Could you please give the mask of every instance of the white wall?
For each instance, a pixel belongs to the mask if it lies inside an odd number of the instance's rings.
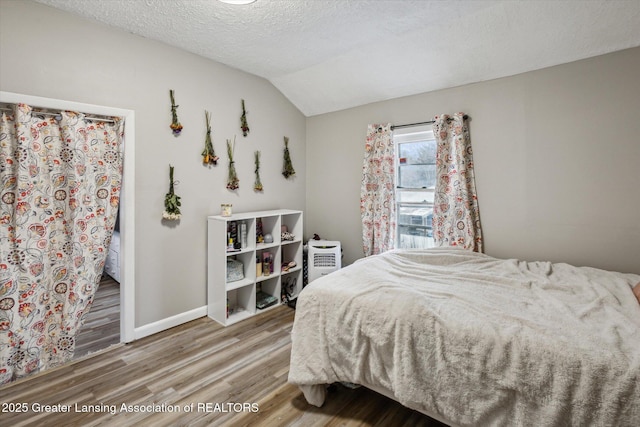
[[[136,110],[136,183],[135,188],[136,268],[136,328],[204,306],[206,302],[206,215],[219,214],[221,203],[233,203],[236,212],[277,208],[303,209],[305,200],[306,152],[305,117],[277,90],[265,80],[189,53],[33,2],[0,0],[0,90],[31,95]],[[176,192],[182,199],[182,220],[173,226],[166,226],[161,220],[165,195],[168,190],[168,163],[175,165]],[[221,160],[216,167],[210,169],[202,166],[200,154],[204,147],[205,126],[204,109],[211,111],[214,147]],[[225,138],[237,139],[235,157],[241,187],[236,194],[225,189],[227,170]],[[297,173],[295,179],[286,181],[281,174],[282,166],[283,138],[286,134],[290,139],[289,147]],[[171,121],[169,89],[175,90],[179,118],[184,127],[181,137],[174,138],[169,127]],[[262,152],[261,175],[265,190],[262,195],[253,192],[254,173],[253,154],[256,149]],[[250,133],[245,139],[240,131],[241,98],[246,100]]]
[[[346,263],[362,257],[359,203],[363,148],[368,122],[402,124],[430,120],[434,115],[462,111],[469,115],[480,210],[486,253],[499,257],[557,261],[640,274],[640,106],[640,47],[573,63],[486,82],[382,102],[307,119],[307,181],[306,234],[317,233],[324,238],[342,241]]]

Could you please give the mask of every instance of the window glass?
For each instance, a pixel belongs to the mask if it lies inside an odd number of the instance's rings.
[[[435,165],[419,165],[415,164],[411,165],[403,165],[401,162],[398,167],[398,187],[403,188],[408,188],[412,189],[419,188],[435,188],[435,177],[436,173],[435,169]]]
[[[435,165],[436,155],[436,144],[435,140],[424,140],[422,141],[398,143],[398,153],[401,164],[406,164],[431,165]]]

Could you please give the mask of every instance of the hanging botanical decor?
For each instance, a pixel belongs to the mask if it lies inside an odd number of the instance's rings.
[[[205,147],[201,155],[203,156],[203,162],[206,166],[208,164],[217,165],[217,161],[219,160],[219,157],[215,155],[215,152],[212,143],[211,134],[210,117],[210,113],[205,110],[205,116],[207,124],[206,136],[205,141]]]
[[[179,106],[175,104],[174,92],[171,88],[170,93],[171,105],[172,119],[172,123],[170,126],[173,132],[174,136],[178,136],[183,128],[178,119],[177,114],[177,109]]]
[[[234,136],[233,147],[230,140],[227,140],[227,150],[229,158],[229,167],[228,178],[226,187],[230,190],[235,190],[239,188],[239,180],[236,172],[234,163],[233,156],[235,145],[235,138]]]
[[[285,148],[284,149],[284,162],[283,171],[282,173],[285,178],[289,178],[289,177],[294,175],[295,171],[292,164],[288,147],[289,138],[285,136],[284,139]]]
[[[169,168],[170,183],[169,190],[165,197],[165,209],[163,213],[163,218],[169,220],[178,220],[181,218],[180,205],[181,207],[180,196],[175,195],[174,188],[174,167],[170,165]]]
[[[263,191],[263,186],[261,182],[259,170],[260,170],[260,151],[255,151],[254,155],[255,157],[255,177],[254,190],[260,192],[258,191]]]
[[[242,101],[242,106],[241,125],[241,129],[243,133],[243,135],[245,138],[248,134],[250,130],[247,122],[246,115],[245,102],[243,98]]]

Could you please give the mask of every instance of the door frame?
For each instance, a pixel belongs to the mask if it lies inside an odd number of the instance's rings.
[[[121,248],[120,258],[121,272],[120,303],[120,342],[130,342],[134,340],[135,318],[135,201],[135,112],[132,110],[89,104],[57,99],[40,97],[9,92],[0,91],[0,102],[13,104],[18,103],[24,103],[34,107],[58,110],[67,110],[81,112],[88,115],[115,116],[124,118],[124,155],[123,176],[121,192],[120,226]]]

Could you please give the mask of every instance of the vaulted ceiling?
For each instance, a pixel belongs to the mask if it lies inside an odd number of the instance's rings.
[[[640,0],[584,0],[580,1],[494,0],[260,0],[245,6],[224,4],[217,0],[35,0],[41,3],[108,24],[147,38],[154,39],[267,79],[308,117],[378,101],[507,76],[590,57],[640,45]]]

